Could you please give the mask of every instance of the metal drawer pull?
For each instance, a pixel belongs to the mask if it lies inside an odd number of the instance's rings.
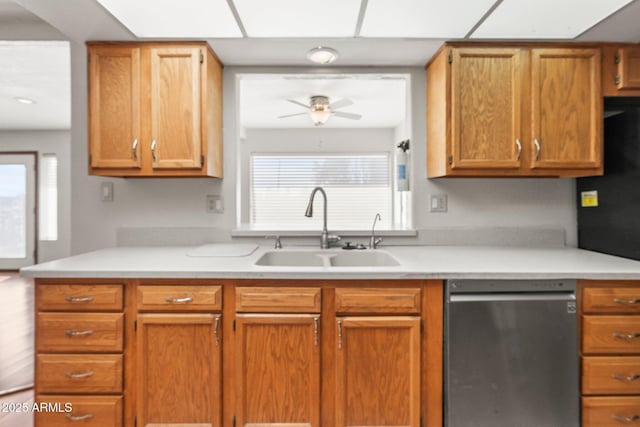
[[[92,413],[88,413],[84,415],[79,415],[79,416],[71,414],[72,413],[67,413],[65,417],[72,421],[80,421],[87,420],[93,418],[94,415]]]
[[[134,139],[132,146],[132,152],[133,158],[134,160],[138,160],[137,151],[138,141],[137,137],[136,139]]]
[[[519,139],[516,139],[515,142],[518,150],[517,152],[516,161],[519,161],[521,156],[522,151],[522,147],[521,143]]]
[[[640,299],[628,299],[614,298],[613,301],[618,304],[633,305],[640,304]]]
[[[79,379],[86,378],[90,377],[94,375],[94,372],[92,371],[88,371],[83,373],[78,373],[66,372],[65,375],[70,378],[75,379]]]
[[[65,334],[71,337],[78,336],[86,336],[91,335],[95,332],[92,330],[77,331],[71,330],[65,330]]]
[[[313,317],[314,325],[314,345],[317,346],[319,345],[319,317],[315,317],[314,319]]]
[[[152,158],[154,163],[157,162],[156,151],[156,147],[157,143],[155,139],[152,140],[151,148],[152,154]]]
[[[629,383],[637,380],[640,379],[640,374],[632,374],[628,376],[626,376],[619,374],[614,374],[616,373],[612,374],[612,378],[625,382]]]
[[[640,333],[636,332],[637,333],[622,333],[616,332],[612,334],[613,337],[623,339],[630,340],[640,338]]]
[[[340,319],[337,323],[338,331],[338,349],[341,349],[342,347],[342,322]]]
[[[630,417],[626,417],[620,416],[616,414],[613,414],[612,417],[614,420],[622,422],[628,424],[633,423],[636,421],[640,420],[640,415],[636,414],[635,414]]]
[[[218,316],[215,318],[214,329],[215,343],[216,347],[219,347],[220,345],[219,328],[220,320],[220,316]]]
[[[192,297],[175,298],[171,297],[166,297],[165,300],[170,303],[186,303],[194,301]]]
[[[90,296],[77,297],[71,296],[65,296],[65,300],[69,302],[77,303],[81,303],[90,302],[94,301],[94,297]]]

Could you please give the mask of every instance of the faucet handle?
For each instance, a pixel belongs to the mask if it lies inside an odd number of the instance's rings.
[[[269,238],[273,237],[275,238],[274,247],[276,249],[282,249],[282,245],[281,240],[279,235],[266,235],[265,238]]]
[[[377,238],[376,239],[373,235],[370,240],[370,245],[368,246],[372,249],[377,249],[377,246],[383,241],[383,237]]]
[[[341,239],[341,237],[337,235],[333,234],[331,234],[327,236],[327,240],[329,244],[336,243],[340,241]]]

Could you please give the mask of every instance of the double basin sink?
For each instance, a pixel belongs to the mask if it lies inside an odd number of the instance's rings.
[[[352,250],[348,251],[342,250],[336,251],[328,250],[306,251],[280,250],[272,250],[264,253],[254,264],[260,266],[297,267],[391,267],[400,265],[397,259],[388,253],[380,250]]]

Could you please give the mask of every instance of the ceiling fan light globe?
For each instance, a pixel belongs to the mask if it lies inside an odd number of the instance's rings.
[[[310,116],[315,126],[319,126],[324,124],[328,120],[331,115],[331,112],[327,110],[314,110],[310,112]]]

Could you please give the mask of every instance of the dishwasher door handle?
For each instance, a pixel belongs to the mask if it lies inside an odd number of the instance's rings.
[[[576,299],[575,293],[571,292],[527,292],[519,293],[467,293],[451,294],[448,301],[452,303],[459,302],[491,302],[514,301],[575,301]]]

